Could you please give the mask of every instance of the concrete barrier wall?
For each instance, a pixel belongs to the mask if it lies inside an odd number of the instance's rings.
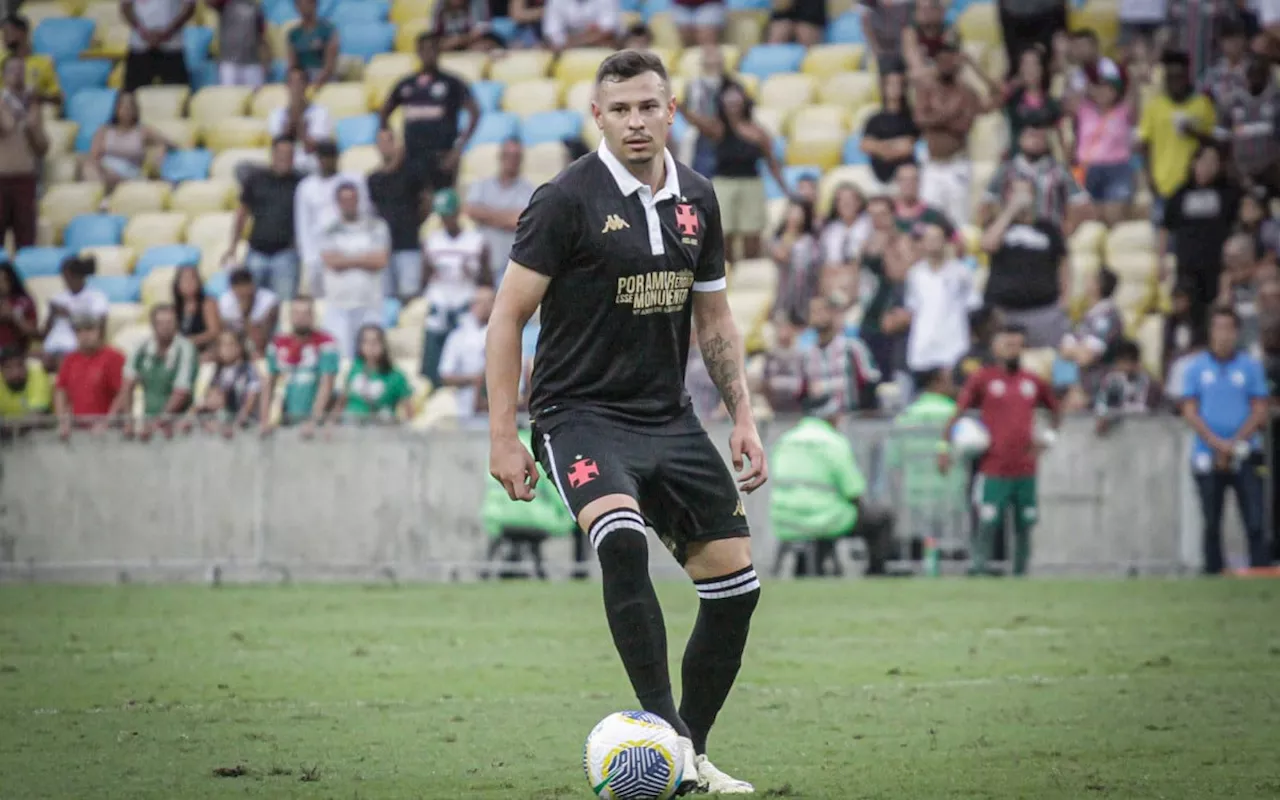
[[[422,433],[393,429],[344,429],[317,441],[303,441],[287,430],[264,442],[249,434],[230,441],[202,435],[144,444],[82,434],[66,444],[43,432],[0,446],[0,580],[206,579],[215,569],[227,580],[352,578],[442,579],[474,577],[488,543],[478,518],[487,484],[487,434],[482,431]],[[1058,444],[1041,462],[1041,522],[1035,536],[1034,567],[1042,572],[1168,571],[1194,567],[1195,548],[1184,546],[1187,517],[1186,432],[1174,419],[1130,420],[1112,435],[1099,440],[1087,420],[1069,421]],[[768,530],[767,489],[745,499],[759,564],[772,564],[776,544]],[[876,473],[877,451],[889,432],[884,421],[854,421],[848,428],[866,471]],[[567,573],[571,552],[567,539],[547,546],[552,573]],[[662,547],[654,546],[654,567],[673,574],[676,568]],[[768,445],[787,424],[774,422],[762,430]],[[889,503],[892,492],[872,474],[872,484]],[[715,429],[712,437],[724,446],[728,429]]]

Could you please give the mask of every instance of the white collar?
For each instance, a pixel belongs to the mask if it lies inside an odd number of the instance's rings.
[[[630,196],[646,185],[629,172],[626,168],[609,149],[606,143],[603,139],[598,149],[599,157],[608,169],[623,196]],[[653,198],[654,202],[670,197],[680,197],[680,189],[676,163],[669,150],[664,147],[663,152],[665,168],[665,182],[662,188]]]

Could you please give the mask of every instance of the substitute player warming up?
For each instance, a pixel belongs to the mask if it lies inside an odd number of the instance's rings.
[[[1060,424],[1060,409],[1049,385],[1039,376],[1021,368],[1020,360],[1026,334],[1019,325],[1007,325],[996,334],[993,344],[994,364],[984,367],[972,375],[961,392],[955,414],[946,427],[943,440],[949,443],[952,428],[959,417],[969,410],[978,409],[983,423],[990,435],[990,446],[978,462],[978,479],[974,489],[974,501],[979,507],[979,522],[972,548],[971,574],[986,575],[996,536],[1003,531],[1007,514],[1012,510],[1014,517],[1013,573],[1024,576],[1029,561],[1031,532],[1038,518],[1036,476],[1038,451],[1049,441],[1036,442],[1035,412],[1042,405],[1052,413],[1052,427],[1056,431]],[[939,457],[939,466],[944,473],[949,467],[949,455],[944,450]]]
[[[651,54],[626,49],[607,58],[597,72],[592,114],[604,137],[599,151],[579,159],[536,192],[518,223],[516,239],[488,329],[486,374],[491,414],[491,473],[514,499],[531,500],[538,477],[534,459],[518,439],[515,419],[523,326],[541,304],[540,325],[530,399],[534,452],[599,555],[605,608],[614,641],[642,708],[667,720],[680,733],[685,769],[679,792],[752,793],[753,787],[718,770],[706,757],[706,738],[735,681],[761,588],[752,564],[747,522],[738,491],[753,492],[767,480],[763,448],[750,411],[741,339],[728,307],[720,210],[709,181],[675,161],[665,148],[677,108],[663,63]],[[649,575],[646,522],[654,528],[694,582],[700,598],[699,614],[682,661],[683,698],[678,711],[672,698],[663,615]],[[702,355],[734,422],[730,444],[738,485],[694,414],[683,385],[693,318]]]

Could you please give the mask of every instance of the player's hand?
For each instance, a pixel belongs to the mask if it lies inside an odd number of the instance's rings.
[[[516,436],[492,438],[491,442],[490,459],[490,475],[504,487],[511,500],[532,501],[535,496],[535,488],[538,481],[538,469],[534,458]]]
[[[732,461],[735,471],[741,473],[738,479],[739,490],[751,494],[768,480],[768,470],[763,446],[758,432],[754,424],[749,423],[744,425],[735,425],[731,434],[730,441]]]
[[[943,450],[938,453],[937,460],[937,464],[940,474],[946,475],[949,471],[951,466],[951,456],[949,451]]]

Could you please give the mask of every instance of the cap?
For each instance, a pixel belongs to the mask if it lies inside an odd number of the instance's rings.
[[[315,153],[317,157],[327,157],[336,158],[339,153],[336,143],[332,140],[321,140],[316,143],[315,148]]]
[[[457,193],[452,189],[444,189],[439,191],[434,195],[433,202],[433,209],[435,213],[444,216],[451,216],[458,213],[460,204]]]

